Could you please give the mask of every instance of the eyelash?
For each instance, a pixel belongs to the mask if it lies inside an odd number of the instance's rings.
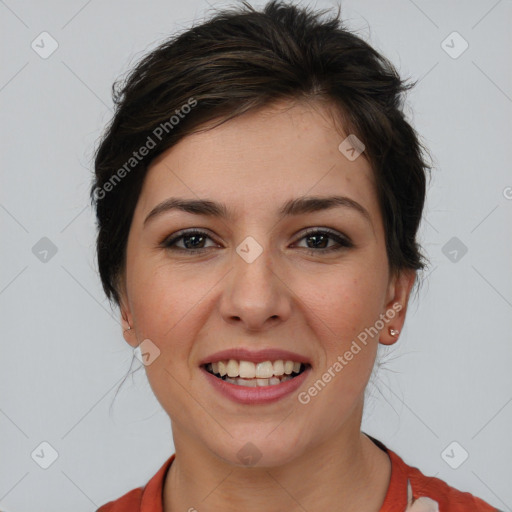
[[[337,242],[337,246],[321,249],[312,249],[304,248],[308,254],[318,255],[320,253],[329,253],[354,247],[354,245],[349,238],[334,231],[326,228],[309,228],[298,241],[316,235],[326,235],[333,240]],[[206,232],[195,229],[181,231],[170,237],[165,238],[159,245],[160,247],[172,250],[185,252],[189,254],[194,254],[203,253],[211,248],[190,249],[184,248],[179,248],[175,246],[177,242],[185,238],[193,236],[201,236],[205,235],[208,238],[212,239]]]

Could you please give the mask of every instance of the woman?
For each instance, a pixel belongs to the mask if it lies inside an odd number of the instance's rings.
[[[147,485],[101,507],[99,511],[268,511],[272,510],[415,511],[491,511],[495,508],[407,465],[398,455],[360,430],[365,392],[379,344],[395,344],[404,324],[410,293],[425,262],[415,238],[424,206],[427,167],[419,139],[399,109],[406,86],[388,61],[342,26],[338,18],[323,21],[320,14],[272,1],[260,13],[246,4],[238,10],[226,11],[164,43],[139,63],[116,96],[117,111],[97,151],[92,194],[98,215],[98,263],[104,291],[120,307],[126,341],[140,352],[152,389],[171,420],[175,451]]]

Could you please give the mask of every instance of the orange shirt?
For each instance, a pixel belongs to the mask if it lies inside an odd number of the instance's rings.
[[[417,468],[409,466],[395,453],[386,447],[379,441],[371,438],[377,445],[386,451],[391,461],[391,477],[385,499],[379,512],[499,512],[497,509],[469,493],[460,491],[448,485],[440,479],[423,475]],[[174,453],[150,480],[144,488],[138,488],[131,491],[116,500],[109,502],[98,509],[97,512],[163,512],[163,486],[166,474],[175,457]]]

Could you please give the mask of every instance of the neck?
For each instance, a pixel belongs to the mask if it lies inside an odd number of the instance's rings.
[[[232,512],[243,510],[249,512],[265,510],[313,511],[330,509],[351,512],[359,511],[378,512],[384,500],[390,480],[391,464],[388,456],[365,435],[360,432],[360,421],[353,430],[348,424],[326,442],[316,445],[312,449],[299,454],[290,463],[272,467],[240,467],[229,464],[189,437],[184,429],[173,424],[173,435],[175,442],[176,456],[168,472],[164,486],[164,512],[189,511],[199,510],[203,512],[222,510]]]

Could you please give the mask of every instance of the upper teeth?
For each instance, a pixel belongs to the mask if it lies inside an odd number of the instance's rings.
[[[228,377],[255,378],[270,378],[274,376],[290,375],[292,372],[299,373],[302,363],[289,360],[285,361],[281,360],[273,361],[266,361],[258,363],[254,363],[249,361],[239,361],[232,359],[226,361],[220,361],[208,364],[207,368],[222,377],[226,374]]]

